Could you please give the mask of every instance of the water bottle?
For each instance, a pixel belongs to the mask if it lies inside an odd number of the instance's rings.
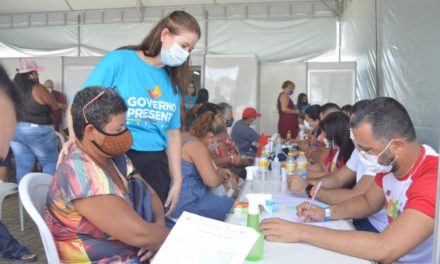
[[[265,181],[267,180],[269,171],[268,172],[269,165],[269,161],[265,151],[263,150],[262,149],[261,154],[259,160],[259,178],[261,181]]]
[[[280,164],[279,160],[277,156],[276,155],[272,163],[271,164],[271,177],[273,181],[280,181]]]
[[[307,176],[307,165],[308,167],[307,159],[305,156],[305,154],[302,150],[301,152],[300,150],[299,155],[296,161],[297,161],[297,169],[296,173],[300,176],[304,177]]]
[[[290,176],[294,174],[296,169],[296,162],[294,158],[293,153],[294,152],[290,151],[289,150],[288,155],[285,165],[285,169],[287,176]]]

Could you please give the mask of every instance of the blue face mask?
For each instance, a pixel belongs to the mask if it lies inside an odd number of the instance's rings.
[[[292,90],[291,89],[288,93],[289,96],[293,95],[294,91]]]
[[[187,59],[189,55],[189,52],[188,52],[181,47],[181,46],[174,42],[172,46],[167,50],[162,47],[161,52],[161,57],[162,63],[168,66],[173,67],[179,66],[183,64]]]

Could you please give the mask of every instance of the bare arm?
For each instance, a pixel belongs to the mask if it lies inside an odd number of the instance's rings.
[[[367,193],[367,192],[374,182],[374,176],[364,176],[352,189],[344,188],[337,189],[333,189],[321,188],[317,195],[318,200],[328,204],[337,204],[363,194]]]
[[[355,172],[350,169],[345,165],[344,166],[337,170],[331,173],[318,178],[312,179],[306,179],[309,183],[314,185],[320,183],[318,182],[322,182],[322,187],[331,189],[340,188],[350,187],[357,182],[356,181],[356,172]]]
[[[46,87],[40,84],[38,84],[33,88],[32,93],[34,97],[38,103],[48,105],[51,109],[52,111],[56,111],[60,109],[60,104],[58,104],[54,96],[48,91]]]
[[[324,176],[319,178],[305,180],[305,179],[299,176],[295,175],[288,178],[288,184],[289,190],[293,193],[297,195],[306,195],[306,188],[308,184],[316,185],[321,181],[322,186],[318,194],[318,198],[320,201],[320,195],[322,191],[328,191],[329,189],[342,190],[341,188],[351,186],[355,183],[356,177],[356,173],[348,168],[347,166],[343,166],[343,167],[330,174]],[[362,193],[366,193],[368,189],[367,189]]]
[[[332,205],[330,208],[331,214],[329,218],[333,220],[344,219],[348,219],[352,218],[359,219],[369,216],[377,212],[383,208],[385,201],[385,196],[382,189],[375,183],[373,183],[365,194],[354,197],[341,203]],[[314,205],[309,209],[307,211],[308,203],[304,202],[297,207],[297,213],[299,217],[305,221],[323,221],[325,214],[324,209]]]
[[[294,109],[288,108],[289,99],[288,95],[283,93],[280,97],[281,112],[282,110],[284,113],[293,114],[299,114],[299,110],[298,109]]]
[[[213,163],[209,151],[206,146],[199,141],[195,140],[187,143],[184,147],[183,157],[189,159],[193,162],[197,169],[205,185],[209,187],[216,187],[220,185],[223,181],[223,177],[220,176]]]
[[[128,202],[120,197],[113,195],[96,196],[74,200],[72,203],[81,215],[87,219],[101,230],[115,238],[129,245],[141,248],[147,248],[156,251],[162,244],[168,235],[169,231],[166,227],[160,224],[150,224],[143,220],[131,207]]]
[[[391,263],[409,252],[425,240],[432,234],[434,227],[434,221],[430,216],[413,209],[407,209],[381,233],[378,234],[370,232],[354,231],[342,231],[307,225],[293,223],[278,219],[268,219],[263,221],[260,226],[261,230],[268,241],[293,242],[298,242],[300,241],[313,244],[326,249],[357,257],[374,260],[383,263]]]
[[[164,205],[167,208],[169,208],[166,214],[169,215],[174,209],[178,202],[181,188],[182,184],[181,157],[181,138],[179,129],[167,130],[168,137],[168,141],[167,154],[169,161],[169,166],[170,174],[172,181],[172,185],[169,192],[168,197]]]

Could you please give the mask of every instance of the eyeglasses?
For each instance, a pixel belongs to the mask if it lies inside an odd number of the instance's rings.
[[[106,93],[106,90],[105,90],[101,92],[91,100],[83,107],[82,111],[84,119],[86,124],[89,124],[88,119],[86,117],[85,113],[85,109],[91,104],[102,96]]]

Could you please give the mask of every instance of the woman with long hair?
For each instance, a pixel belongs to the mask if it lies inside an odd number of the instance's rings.
[[[173,214],[173,217],[179,217],[185,211],[195,213],[207,217],[219,220],[224,220],[235,200],[224,196],[220,196],[216,195],[209,190],[215,188],[226,182],[234,181],[234,175],[228,170],[218,168],[214,163],[208,148],[215,148],[218,142],[219,138],[227,133],[227,128],[220,114],[210,111],[206,111],[197,117],[193,123],[189,132],[183,133],[182,138],[182,162],[183,182],[180,200]]]
[[[321,132],[319,136],[329,150],[329,154],[324,159],[321,163],[310,165],[308,169],[308,177],[311,178],[323,176],[340,168],[349,160],[354,149],[353,143],[350,137],[350,132],[349,117],[341,112],[334,112],[325,117],[320,123],[319,125]]]
[[[40,84],[38,76],[38,71],[45,69],[37,65],[35,61],[31,60],[22,60],[13,80],[22,99],[22,104],[19,110],[15,137],[11,143],[11,147],[16,161],[16,177],[18,183],[26,174],[31,172],[37,159],[42,166],[44,173],[53,175],[55,171],[58,154],[58,145],[53,123],[52,112],[65,106],[57,103],[55,99],[44,86]]]
[[[306,94],[305,93],[301,93],[298,95],[297,102],[297,106],[301,113],[303,113],[311,106],[308,102],[308,98]]]
[[[181,147],[180,131],[181,123],[180,117],[181,105],[181,89],[186,89],[190,76],[189,56],[201,35],[199,24],[193,16],[183,11],[174,11],[169,14],[159,21],[140,44],[122,47],[107,54],[95,68],[83,87],[93,86],[116,87],[128,106],[126,126],[133,134],[134,143],[127,153],[139,172],[157,193],[167,210],[167,214],[171,213],[178,200],[182,182],[181,163],[180,157]],[[68,145],[63,152],[68,152]]]

